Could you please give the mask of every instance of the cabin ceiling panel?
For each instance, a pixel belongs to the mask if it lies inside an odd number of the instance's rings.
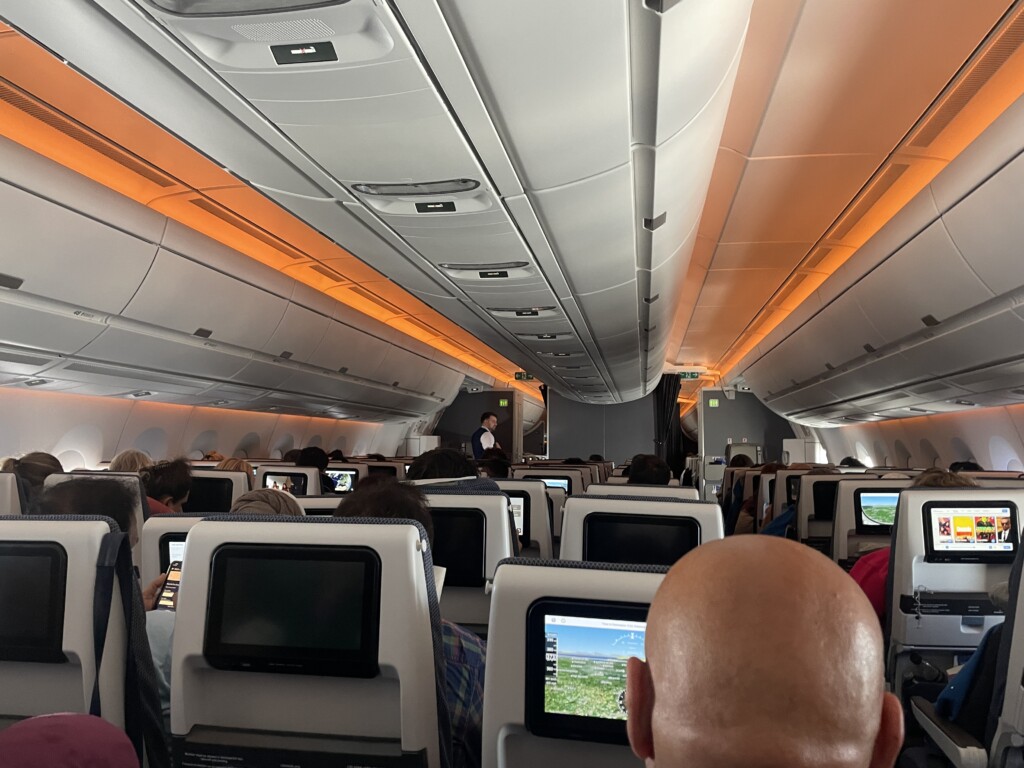
[[[710,267],[715,270],[738,270],[747,269],[768,270],[789,273],[809,251],[812,246],[811,242],[750,242],[746,243],[720,243],[714,251]]]
[[[967,3],[957,0],[942,0],[893,3],[888,0],[860,0],[854,3],[806,2],[758,134],[753,154],[758,157],[787,155],[889,153],[1009,6],[1009,0],[983,0]]]
[[[633,189],[632,164],[626,164],[606,173],[566,186],[530,194],[538,213],[552,239],[552,246],[575,295],[581,296],[621,285],[635,279],[636,261],[636,248],[633,224]]]
[[[526,187],[533,190],[554,188],[619,167],[629,160],[630,143],[629,45],[626,2],[597,2],[578,0],[553,4],[547,0],[518,0],[514,2],[480,3],[475,0],[441,0],[440,6],[471,69],[483,97]],[[524,41],[529,41],[529,54],[524,53]]]
[[[748,163],[736,194],[730,214],[721,238],[722,242],[792,242],[818,239],[863,186],[885,158],[879,154],[787,157],[753,159]]]
[[[748,309],[757,312],[768,300],[777,287],[789,274],[788,270],[764,268],[736,269],[719,269],[713,268],[708,272],[698,304],[699,308],[722,307]]]

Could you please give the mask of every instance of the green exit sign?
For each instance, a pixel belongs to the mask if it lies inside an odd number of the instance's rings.
[[[535,377],[531,374],[523,371],[517,371],[515,374],[515,380],[520,381],[525,381],[534,380]]]
[[[708,406],[711,408],[719,408],[719,398],[710,398],[708,401]]]
[[[499,407],[505,408],[509,406],[509,400],[505,398],[501,398],[500,400],[499,398]]]
[[[680,380],[698,380],[702,374],[699,371],[683,371],[678,373]]]

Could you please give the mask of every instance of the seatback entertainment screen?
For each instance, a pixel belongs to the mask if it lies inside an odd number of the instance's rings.
[[[926,549],[925,562],[1010,564],[1014,561],[1019,543],[1018,511],[1015,504],[1008,501],[934,501],[923,504]]]

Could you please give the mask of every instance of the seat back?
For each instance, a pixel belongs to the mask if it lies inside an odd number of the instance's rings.
[[[0,516],[15,516],[20,515],[28,511],[23,491],[14,472],[0,472]]]
[[[368,476],[370,470],[366,464],[341,462],[330,462],[325,473],[335,481],[335,489],[334,494],[339,495],[350,493],[361,479]],[[404,466],[402,476],[404,478]]]
[[[319,516],[332,516],[334,511],[338,508],[340,501],[344,498],[345,494],[328,494],[317,496],[304,496],[296,497],[296,501],[306,515]]]
[[[830,556],[835,507],[835,494],[841,475],[830,475],[806,474],[801,477],[797,513],[797,534],[799,540],[812,546]]]
[[[429,547],[422,527],[409,521],[358,519],[226,516],[203,519],[188,534],[189,567],[182,571],[172,656],[171,729],[177,764],[186,752],[224,761],[263,761],[287,764],[318,760],[343,765],[374,765],[386,755],[393,761],[437,768],[449,765],[450,727],[444,692],[442,642]]]
[[[855,479],[842,479],[837,483],[832,543],[832,559],[839,564],[845,564],[870,550],[890,545],[891,541],[891,528],[894,523],[900,490],[910,487],[911,480],[889,480],[859,477]]]
[[[990,758],[989,764],[995,766],[1011,766],[1008,753],[1015,752],[1019,762],[1021,748],[1024,738],[1024,608],[1022,604],[1024,593],[1020,588],[1024,561],[1024,552],[1018,551],[1009,580],[1009,601],[996,658],[995,681],[985,739]]]
[[[188,500],[183,506],[184,512],[227,512],[236,499],[251,489],[253,478],[243,471],[232,471],[202,468],[192,468],[192,485]]]
[[[566,499],[560,559],[634,564],[671,565],[689,550],[704,542],[724,538],[724,529],[720,508],[714,503],[628,496],[594,496],[590,494]]]
[[[1001,611],[994,607],[986,594],[993,585],[1009,578],[1011,563],[995,561],[1012,559],[1020,537],[1021,512],[1024,508],[1024,490],[920,488],[903,490],[900,496],[890,562],[889,592],[887,596],[887,675],[897,692],[909,663],[909,653],[932,649],[950,654],[973,650],[987,630],[1004,619]],[[1008,518],[1010,543],[1000,542],[1001,519]]]
[[[105,537],[118,528],[110,518],[83,516],[24,516],[0,518],[0,626],[10,645],[0,639],[0,729],[18,719],[41,714],[72,712],[98,714],[118,727],[125,728],[124,695],[127,636],[119,589],[115,580],[111,602],[101,620],[100,633],[107,631],[98,676],[99,712],[90,706],[97,678],[95,616],[97,565]],[[36,638],[30,643],[13,643],[21,626],[23,635]]]
[[[392,477],[398,480],[405,480],[405,463],[400,461],[373,461],[368,460],[359,462],[359,463],[366,467],[368,474],[380,474]]]
[[[1000,478],[976,476],[972,478],[978,487],[987,488],[1024,488],[1024,479],[1016,478]]]
[[[453,486],[427,486],[423,491],[431,512],[434,528],[433,556],[435,565],[446,568],[446,574],[440,602],[443,619],[481,630],[487,626],[490,602],[489,588],[498,562],[518,552],[513,542],[514,523],[508,497],[501,491],[466,490]]]
[[[261,465],[256,471],[256,480],[253,488],[274,488],[288,491],[296,496],[321,494],[319,472],[316,468],[308,467],[298,467],[291,465]]]
[[[564,504],[568,497],[565,491],[559,487],[546,487],[546,493],[550,501],[552,512],[552,535],[555,540],[560,540],[562,527]]]
[[[587,495],[624,495],[648,498],[668,498],[687,501],[699,501],[699,494],[697,489],[690,487],[632,484],[620,484],[593,484],[587,488]]]
[[[497,571],[494,586],[485,678],[483,729],[483,768],[520,765],[555,765],[570,763],[596,768],[643,765],[631,753],[625,739],[623,699],[626,657],[633,655],[643,658],[643,637],[647,609],[667,569],[569,562],[516,559],[502,562]],[[568,702],[580,702],[578,706],[560,707],[552,701],[545,714],[545,688],[558,695],[560,666],[598,662],[570,658],[574,649],[571,629],[583,625],[591,632],[600,631],[602,647],[608,647],[608,659],[600,659],[602,680],[597,701],[568,692]],[[569,740],[556,713],[574,708],[579,715],[598,715],[587,720],[598,733]],[[544,662],[550,653],[554,656],[555,670],[546,672]],[[565,687],[572,688],[573,675],[565,674]]]
[[[775,491],[773,500],[772,519],[779,517],[790,503],[794,503],[799,494],[800,479],[793,480],[789,478],[798,478],[809,471],[805,469],[797,470],[787,470],[780,470],[776,475]]]
[[[148,519],[142,527],[140,546],[140,581],[144,586],[152,583],[157,577],[166,572],[171,562],[178,561],[184,562],[186,537],[189,531],[197,523],[209,515],[196,513],[182,513],[184,514],[156,515]]]
[[[552,543],[553,507],[546,492],[546,486],[538,480],[495,479],[498,487],[509,495],[514,519],[517,519],[516,510],[519,506],[522,510],[522,523],[517,522],[517,526],[521,531],[521,541],[524,548],[536,546],[542,559],[552,558]]]

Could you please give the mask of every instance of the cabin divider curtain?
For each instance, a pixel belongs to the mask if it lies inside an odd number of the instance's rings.
[[[680,390],[680,382],[677,375],[663,374],[654,394],[655,422],[655,454],[667,462],[676,477],[680,477],[685,463],[685,458],[679,412],[678,398]]]

